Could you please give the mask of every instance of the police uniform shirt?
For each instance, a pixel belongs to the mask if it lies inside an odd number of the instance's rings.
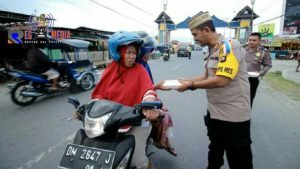
[[[206,90],[208,101],[208,109],[210,113],[211,118],[225,121],[234,122],[242,122],[250,119],[250,88],[249,84],[248,79],[247,67],[245,59],[245,51],[242,47],[238,41],[231,41],[231,50],[230,54],[226,55],[225,59],[221,57],[223,48],[222,42],[224,39],[221,35],[218,40],[222,47],[216,50],[215,52],[211,51],[210,52],[205,64],[206,69],[208,78],[216,75],[220,76],[224,76],[232,79],[226,87],[209,89]]]
[[[247,70],[249,72],[260,72],[258,73],[262,76],[266,74],[272,66],[272,64],[271,57],[269,53],[266,49],[262,47],[258,47],[255,51],[250,51],[249,47],[247,47],[246,50],[246,54]]]

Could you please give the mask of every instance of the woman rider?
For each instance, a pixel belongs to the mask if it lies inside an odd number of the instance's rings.
[[[144,101],[152,101],[156,100],[156,94],[154,91],[154,86],[144,67],[140,64],[136,64],[136,58],[140,47],[143,42],[141,38],[136,33],[123,31],[115,33],[111,36],[108,42],[109,44],[109,51],[112,57],[113,61],[105,70],[100,80],[92,94],[92,99],[104,99],[114,101],[124,105],[133,107],[134,105]],[[155,110],[142,110],[147,120],[143,120],[141,127],[128,127],[122,129],[125,130],[129,130],[136,137],[136,146],[132,161],[132,165],[140,169],[152,169],[153,167],[146,154],[146,142],[150,132],[151,126],[148,120],[154,120],[158,118],[159,112]]]

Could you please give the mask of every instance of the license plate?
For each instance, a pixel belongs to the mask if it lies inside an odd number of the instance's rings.
[[[113,164],[115,156],[115,152],[113,151],[84,146],[80,145],[70,144],[68,144],[63,156],[58,167],[60,168],[67,169],[112,169]]]

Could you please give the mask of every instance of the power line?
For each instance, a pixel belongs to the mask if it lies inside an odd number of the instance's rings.
[[[89,9],[85,8],[87,7],[81,6],[79,7],[77,4],[69,0],[64,0],[65,2],[66,3],[67,3],[71,5],[76,8],[77,8],[83,12],[88,14],[89,11],[90,13]]]
[[[284,14],[281,15],[273,18],[271,19],[269,19],[265,21],[255,24],[254,26],[267,22],[277,19],[284,16],[289,16],[293,14],[299,14],[299,11],[294,11]]]
[[[257,13],[263,13],[264,12],[275,4],[276,4],[278,0],[275,0],[275,1],[271,3],[264,8]]]
[[[95,0],[89,0],[92,2],[96,4],[97,5],[109,10],[122,16],[135,22],[143,25],[152,29],[154,29],[153,27],[143,23],[133,18],[123,14],[109,7],[102,4]]]
[[[127,1],[128,0],[123,0],[124,2],[137,9],[143,12],[144,13],[154,17],[155,17],[157,16],[153,14],[135,5]]]

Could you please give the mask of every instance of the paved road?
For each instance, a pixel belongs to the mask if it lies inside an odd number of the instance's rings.
[[[34,104],[30,106],[22,108],[13,104],[5,93],[5,89],[0,88],[0,169],[50,169],[57,168],[57,166],[67,143],[72,142],[74,134],[81,125],[79,122],[71,121],[67,121],[73,110],[72,106],[67,104],[65,100],[69,96],[68,92],[67,94],[40,99]],[[295,102],[268,87],[263,81],[259,87],[252,114],[252,131],[254,162],[255,169],[300,169],[300,151],[299,147],[300,143],[300,127],[299,102]],[[204,169],[207,164],[206,158],[208,141],[202,117],[205,113],[207,103],[203,89],[191,92],[179,93],[175,91],[159,92],[160,97],[168,107],[173,116],[175,126],[173,130],[174,134],[172,141],[179,155],[175,158],[165,152],[152,147],[150,150],[156,152],[152,157],[157,169]],[[166,79],[174,79],[178,77],[192,76],[197,75],[203,72],[203,59],[200,53],[194,52],[191,60],[184,58],[171,57],[170,61],[155,60],[150,62],[156,82]],[[89,101],[90,91],[74,95],[79,98],[82,102]],[[225,164],[224,169],[228,169],[227,163]]]

